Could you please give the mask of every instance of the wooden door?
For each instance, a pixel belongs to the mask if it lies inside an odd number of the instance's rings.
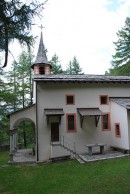
[[[51,142],[58,142],[59,140],[59,123],[51,123]]]

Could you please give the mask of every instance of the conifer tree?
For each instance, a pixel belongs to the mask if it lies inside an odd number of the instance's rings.
[[[112,75],[130,75],[130,19],[128,16],[125,21],[125,23],[124,27],[121,28],[121,30],[119,30],[117,34],[118,38],[117,42],[114,42],[115,48],[115,54],[111,57],[113,57],[112,64],[112,68],[108,70],[110,71],[106,73]]]
[[[66,70],[65,69],[65,74],[73,74],[72,67],[72,61],[69,61],[69,63]]]
[[[7,83],[5,83],[5,74],[6,74],[0,66],[0,145],[4,144],[5,142],[6,144],[9,143],[9,122],[6,116],[7,116],[8,111],[7,108],[8,108],[7,105],[6,101],[9,99],[9,94],[7,90]]]
[[[12,64],[11,69],[8,73],[7,80],[8,80],[10,93],[12,93],[12,101],[10,102],[12,105],[11,109],[13,110],[11,111],[15,111],[17,110],[25,107],[32,103],[32,94],[31,96],[32,90],[32,77],[31,62],[33,57],[32,54],[28,53],[27,54],[24,50],[20,55],[18,59],[18,63],[17,64],[15,60]]]
[[[55,54],[52,56],[52,58],[50,62],[50,63],[52,66],[52,71],[51,69],[52,74],[61,74],[63,72],[62,67],[59,60],[58,56]]]
[[[67,68],[65,72],[67,74],[84,74],[82,72],[82,68],[81,68],[77,59],[75,55],[72,60],[73,61],[70,61]]]
[[[41,16],[41,10],[43,10],[43,7],[44,3],[40,4],[38,4],[36,0],[31,0],[33,1],[29,4],[28,5],[24,3],[20,0],[1,0],[0,3],[0,48],[0,52],[5,52],[5,59],[3,67],[5,67],[7,64],[8,59],[9,47],[10,42],[11,42],[16,39],[20,42],[20,44],[26,43],[26,44],[29,48],[32,44],[33,40],[33,36],[29,34],[31,29],[32,23],[33,20],[35,16]]]

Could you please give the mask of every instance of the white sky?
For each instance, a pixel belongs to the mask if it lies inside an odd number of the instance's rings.
[[[45,6],[43,13],[42,25],[46,28],[43,29],[43,38],[45,46],[48,51],[47,55],[49,61],[55,52],[58,56],[62,66],[64,70],[71,59],[76,56],[82,68],[84,73],[89,74],[104,74],[111,66],[112,54],[115,54],[113,42],[117,40],[117,31],[121,29],[124,25],[126,17],[130,17],[130,0],[48,0]],[[37,26],[41,26],[40,20],[33,21],[36,25],[33,29],[33,35],[38,37],[36,41],[35,50],[34,48],[35,56],[37,53],[41,29]],[[15,58],[21,50],[16,48],[17,46],[13,45],[12,51]]]

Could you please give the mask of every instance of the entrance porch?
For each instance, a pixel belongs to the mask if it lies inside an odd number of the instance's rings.
[[[73,159],[77,159],[77,162],[78,160],[81,164],[83,163],[94,162],[104,160],[113,159],[117,158],[126,157],[130,156],[130,154],[125,154],[121,152],[118,151],[108,150],[104,153],[106,154],[97,154],[95,153],[94,155],[90,156],[88,152],[77,155],[76,154],[75,158],[73,154],[66,150],[66,154],[71,154],[71,158]],[[27,164],[36,163],[36,157],[37,156],[33,155],[33,150],[31,149],[18,149],[13,155],[13,157],[11,161],[9,161],[9,163],[18,164]],[[53,148],[60,149],[56,147],[58,146],[54,146],[55,147]],[[55,152],[55,149],[53,151]],[[55,154],[53,155],[57,156]],[[62,147],[61,149],[63,149]]]
[[[11,161],[10,159],[9,163],[15,163],[19,164],[23,163],[27,164],[25,163],[35,163],[36,161],[36,157],[33,153],[33,150],[31,149],[18,149],[13,155]]]

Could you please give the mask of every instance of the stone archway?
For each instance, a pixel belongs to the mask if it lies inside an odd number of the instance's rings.
[[[29,149],[24,150],[20,152],[19,150],[18,135],[18,130],[20,123],[22,123],[24,121],[31,121],[34,127],[34,129],[31,129],[35,131],[36,121],[36,110],[35,105],[33,105],[28,107],[15,112],[9,115],[8,116],[10,120],[10,162],[15,162],[14,158],[17,155],[17,159],[18,162],[26,162],[30,161],[31,157],[30,152],[29,154]],[[36,141],[34,141],[34,144],[32,148],[32,155],[34,155],[36,148]],[[36,139],[35,134],[37,133],[34,133],[34,139]],[[28,155],[24,153],[28,151]],[[36,161],[35,157],[32,159]],[[19,160],[18,161],[18,157],[19,156],[20,156],[19,159]],[[18,156],[18,152],[20,153]],[[24,156],[28,156],[27,158]]]
[[[20,148],[25,148],[26,150],[26,148],[31,146],[33,149],[36,141],[35,140],[35,124],[31,119],[23,118],[18,120],[17,120],[13,127],[13,130],[10,130],[10,136],[12,133],[12,137],[14,134],[14,138],[13,140],[14,150]]]
[[[35,139],[35,125],[33,121],[29,119],[24,119],[19,123],[17,130],[18,128],[17,132],[18,130],[18,139],[19,147],[22,148],[34,148],[35,142],[36,142]]]

